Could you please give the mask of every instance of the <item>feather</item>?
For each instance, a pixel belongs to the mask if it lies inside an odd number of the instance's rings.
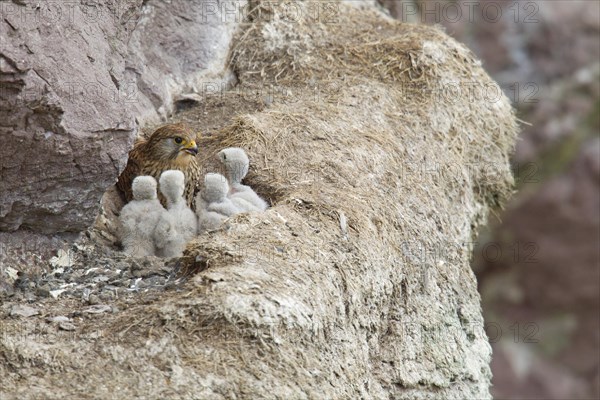
[[[193,200],[197,190],[198,181],[201,177],[201,166],[194,152],[197,148],[195,144],[198,136],[188,127],[184,124],[170,124],[157,129],[148,139],[138,139],[130,152],[128,162],[117,183],[117,187],[126,201],[131,201],[133,197],[131,189],[131,184],[136,177],[142,175],[152,176],[158,181],[163,172],[169,170],[179,170],[184,173],[186,183],[184,197],[188,206],[194,208]],[[166,200],[163,194],[159,192],[159,200],[166,207]]]

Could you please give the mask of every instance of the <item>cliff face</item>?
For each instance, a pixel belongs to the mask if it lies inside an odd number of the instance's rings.
[[[227,77],[223,67],[236,20],[224,18],[220,9],[210,2],[198,1],[168,4],[158,1],[137,1],[75,2],[64,3],[3,2],[0,26],[0,131],[0,231],[14,231],[20,229],[48,234],[64,232],[81,232],[89,227],[98,213],[100,199],[107,188],[114,183],[125,164],[128,152],[138,131],[138,123],[157,122],[172,110],[177,94],[201,87],[203,80],[218,81]]]
[[[3,397],[157,398],[426,399],[489,399],[491,349],[484,332],[476,281],[468,263],[477,229],[486,222],[489,210],[505,202],[514,185],[508,160],[517,130],[511,106],[469,50],[437,29],[400,24],[371,9],[336,3],[297,2],[291,5],[254,2],[246,23],[233,40],[229,64],[239,82],[233,89],[202,94],[200,104],[172,117],[199,129],[210,127],[213,134],[202,141],[202,160],[210,171],[214,154],[225,146],[245,147],[253,163],[247,182],[273,204],[265,214],[242,214],[229,221],[226,229],[198,237],[189,244],[183,258],[165,263],[158,259],[134,260],[93,243],[80,243],[50,262],[63,271],[44,281],[57,301],[38,298],[37,313],[19,306],[18,299],[31,299],[30,288],[39,283],[18,278],[13,299],[2,307],[3,334],[0,338],[0,369]],[[187,279],[171,281],[156,277],[174,268]],[[62,280],[73,283],[57,294],[54,288]],[[49,317],[46,329],[35,329]],[[68,320],[51,319],[63,314]]]

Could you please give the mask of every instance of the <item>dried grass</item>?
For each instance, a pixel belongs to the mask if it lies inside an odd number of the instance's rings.
[[[491,209],[501,206],[512,191],[513,181],[508,162],[517,129],[511,106],[504,95],[493,101],[443,94],[448,85],[496,87],[469,50],[435,28],[401,24],[376,13],[341,5],[337,24],[308,21],[285,22],[277,18],[254,20],[239,34],[230,62],[245,93],[275,88],[267,109],[235,117],[234,121],[203,141],[206,169],[216,169],[214,154],[225,146],[245,147],[253,165],[246,181],[273,204],[266,213],[240,215],[229,220],[225,228],[191,241],[181,262],[181,274],[192,278],[183,291],[169,293],[153,303],[134,306],[104,325],[109,337],[122,338],[119,365],[100,368],[101,361],[92,361],[93,381],[109,376],[123,388],[122,395],[178,396],[182,398],[393,399],[488,398],[490,348],[484,333],[475,278],[469,266],[472,242]],[[153,386],[131,385],[117,372],[131,369]],[[220,106],[226,110],[235,94],[227,94]],[[113,349],[104,349],[99,360],[104,360]],[[159,376],[168,377],[161,387]]]
[[[475,280],[469,266],[471,243],[490,210],[503,204],[514,188],[508,161],[515,140],[516,124],[510,104],[504,96],[470,99],[443,90],[497,88],[468,49],[433,28],[400,24],[375,14],[343,7],[337,24],[327,25],[275,22],[253,24],[240,35],[230,61],[243,87],[280,94],[264,111],[240,116],[205,142],[208,158],[222,147],[235,146],[247,148],[253,166],[247,181],[274,204],[267,213],[235,217],[226,228],[192,242],[182,260],[186,273],[198,272],[188,303],[175,302],[177,311],[189,317],[197,313],[219,330],[255,340],[249,349],[231,350],[223,343],[218,352],[250,358],[257,346],[268,356],[259,362],[242,365],[238,376],[253,398],[283,388],[287,398],[321,392],[316,398],[378,398],[392,394],[394,398],[487,396],[489,347],[482,331]],[[174,324],[186,332],[199,324],[193,318]],[[432,337],[415,337],[409,326],[419,333],[436,332]],[[210,334],[203,337],[213,344],[220,340]],[[255,378],[241,377],[249,371]]]

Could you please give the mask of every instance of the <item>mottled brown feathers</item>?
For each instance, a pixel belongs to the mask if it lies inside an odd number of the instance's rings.
[[[188,127],[184,124],[171,124],[160,127],[150,137],[138,139],[130,152],[127,165],[117,183],[117,187],[124,196],[128,203],[132,198],[131,184],[135,177],[142,175],[151,175],[158,181],[163,171],[174,169],[182,171],[186,179],[185,197],[189,206],[192,207],[196,186],[200,180],[201,170],[197,157],[197,135]],[[159,192],[160,201],[165,205],[165,200]]]

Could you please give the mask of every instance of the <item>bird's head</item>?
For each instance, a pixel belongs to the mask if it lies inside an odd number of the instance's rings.
[[[196,143],[197,136],[189,127],[184,124],[170,124],[157,129],[150,137],[147,142],[147,148],[154,158],[165,161],[169,161],[186,164],[194,158],[198,153],[198,147]]]
[[[178,170],[167,170],[162,173],[160,177],[159,182],[160,191],[169,203],[176,203],[183,196],[185,189],[185,178],[184,173]]]
[[[149,176],[137,176],[133,181],[132,186],[132,190],[134,199],[139,201],[144,200],[152,200],[157,198],[157,182],[153,177]]]
[[[216,173],[209,173],[205,175],[204,183],[204,187],[201,193],[203,199],[210,203],[215,202],[219,202],[223,201],[226,197],[229,191],[229,185],[227,179],[223,175]]]
[[[249,160],[247,155],[243,149],[234,147],[221,150],[218,154],[218,157],[222,164],[223,164],[228,175],[233,184],[238,183],[247,175],[249,168]]]

